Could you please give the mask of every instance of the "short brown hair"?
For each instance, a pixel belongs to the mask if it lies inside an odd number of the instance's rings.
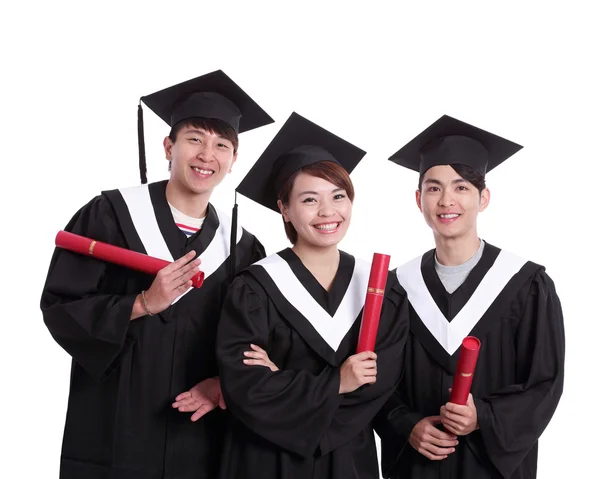
[[[237,152],[239,144],[238,135],[234,128],[227,123],[219,119],[197,118],[188,118],[177,123],[173,126],[169,134],[169,137],[173,143],[175,143],[177,135],[183,128],[190,127],[203,130],[209,133],[218,135],[232,142],[234,154]]]
[[[330,161],[321,161],[323,162],[314,163],[298,170],[289,177],[284,184],[278,194],[278,198],[284,205],[288,205],[290,196],[296,177],[301,173],[305,173],[312,176],[323,179],[345,190],[351,202],[353,202],[355,194],[353,184],[348,173],[340,164]],[[286,235],[292,244],[296,244],[298,237],[297,232],[291,222],[287,222],[283,219]]]

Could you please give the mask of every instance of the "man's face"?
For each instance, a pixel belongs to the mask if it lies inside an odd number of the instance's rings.
[[[433,230],[434,235],[449,239],[466,237],[472,234],[476,236],[476,222],[478,213],[486,209],[490,198],[490,191],[486,188],[480,193],[476,187],[464,179],[449,165],[440,165],[431,168],[425,172],[420,191],[416,192],[417,205],[423,214],[425,221]]]
[[[197,194],[210,193],[224,178],[226,174],[230,172],[233,164],[237,158],[231,141],[210,132],[190,126],[186,126],[177,133],[176,142],[172,142],[167,136],[163,143],[167,160],[171,160],[171,180],[188,191]]]

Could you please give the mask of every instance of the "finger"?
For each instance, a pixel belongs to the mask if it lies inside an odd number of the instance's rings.
[[[442,423],[449,421],[465,425],[468,421],[468,419],[464,416],[452,413],[453,412],[445,411],[442,418]]]
[[[365,377],[363,381],[363,384],[373,384],[376,382],[376,378],[375,376],[371,376],[369,377]]]
[[[365,351],[351,356],[347,359],[352,359],[355,361],[376,360],[377,356],[374,352],[370,351]]]
[[[373,377],[377,376],[377,369],[367,369],[362,372],[362,374],[366,377]]]
[[[447,455],[437,455],[433,454],[426,449],[422,447],[421,447],[417,449],[418,452],[429,459],[435,461],[443,460],[443,459],[447,458]]]
[[[439,447],[433,444],[428,442],[424,442],[423,444],[422,442],[422,448],[426,450],[432,454],[436,456],[446,456],[454,452],[456,450],[452,447],[448,448]]]
[[[195,276],[199,272],[199,268],[196,266],[185,271],[174,272],[172,281],[177,284],[182,284],[186,282]]]
[[[377,367],[377,362],[374,360],[365,360],[360,363],[360,366],[366,369],[372,369]]]
[[[269,368],[271,368],[271,365],[275,366],[274,365],[274,364],[264,360],[260,359],[245,359],[243,360],[244,364],[251,366],[261,366]]]
[[[189,403],[185,405],[179,407],[178,410],[181,412],[191,412],[196,411],[202,407],[206,405],[206,403],[194,402],[193,403]]]
[[[436,439],[441,440],[456,440],[456,437],[454,435],[444,431],[440,430],[435,427],[431,426],[432,427],[426,427],[425,430],[425,435],[427,435]],[[439,423],[442,424],[441,420]]]
[[[250,345],[251,349],[255,351],[265,353],[266,355],[266,351],[260,347],[256,345],[252,344]]]
[[[447,423],[449,424],[444,424],[444,428],[450,432],[458,436],[461,435],[462,435],[461,429],[452,423]]]
[[[223,395],[221,395],[219,399],[219,407],[224,410],[226,409],[226,404]]]
[[[216,406],[215,404],[203,404],[191,417],[191,421],[195,422],[205,415],[207,413],[213,410]]]
[[[180,401],[186,398],[191,397],[191,393],[190,391],[186,391],[178,395],[175,399],[175,401]]]
[[[196,255],[195,251],[192,250],[185,255],[181,257],[167,266],[161,270],[168,274],[178,270],[192,260]]]
[[[429,436],[425,435],[423,439],[423,440],[428,442],[436,446],[444,448],[450,448],[454,447],[458,445],[458,440],[444,440],[436,438],[432,436]]]
[[[265,359],[266,361],[267,357],[266,354],[264,352],[246,351],[243,355],[249,358],[260,359]]]
[[[465,415],[467,414],[469,410],[468,406],[464,405],[460,405],[453,403],[449,402],[445,404],[446,410],[447,408],[450,412],[455,413],[461,415]]]
[[[174,288],[172,291],[180,295],[184,294],[186,291],[192,287],[192,281],[188,281],[184,284],[182,284]]]
[[[434,425],[442,423],[441,422],[441,416],[439,415],[435,416],[432,416],[428,417],[430,423]]]
[[[191,397],[187,398],[185,398],[179,401],[174,402],[173,405],[174,408],[177,408],[188,405],[198,403],[199,399]]]

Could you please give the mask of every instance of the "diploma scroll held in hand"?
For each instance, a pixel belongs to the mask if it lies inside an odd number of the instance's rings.
[[[450,402],[460,405],[466,405],[471,388],[474,373],[481,344],[479,340],[473,336],[468,336],[463,340],[456,370],[454,377],[452,389],[450,398]]]
[[[384,254],[374,253],[370,274],[366,298],[362,318],[358,344],[357,353],[365,351],[374,351],[386,284],[389,271],[390,256]]]
[[[55,240],[55,245],[60,248],[84,255],[92,256],[98,259],[102,260],[152,275],[156,275],[159,271],[171,263],[168,261],[153,257],[140,253],[91,239],[83,236],[64,231],[59,231]],[[202,286],[204,279],[204,273],[200,271],[192,277],[192,286],[198,288]]]

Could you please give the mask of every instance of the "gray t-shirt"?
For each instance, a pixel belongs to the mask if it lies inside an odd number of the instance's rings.
[[[435,254],[435,269],[441,281],[448,293],[453,293],[464,281],[481,258],[483,253],[484,245],[484,241],[480,239],[480,245],[476,253],[468,260],[464,263],[454,266],[446,266],[439,263]]]

